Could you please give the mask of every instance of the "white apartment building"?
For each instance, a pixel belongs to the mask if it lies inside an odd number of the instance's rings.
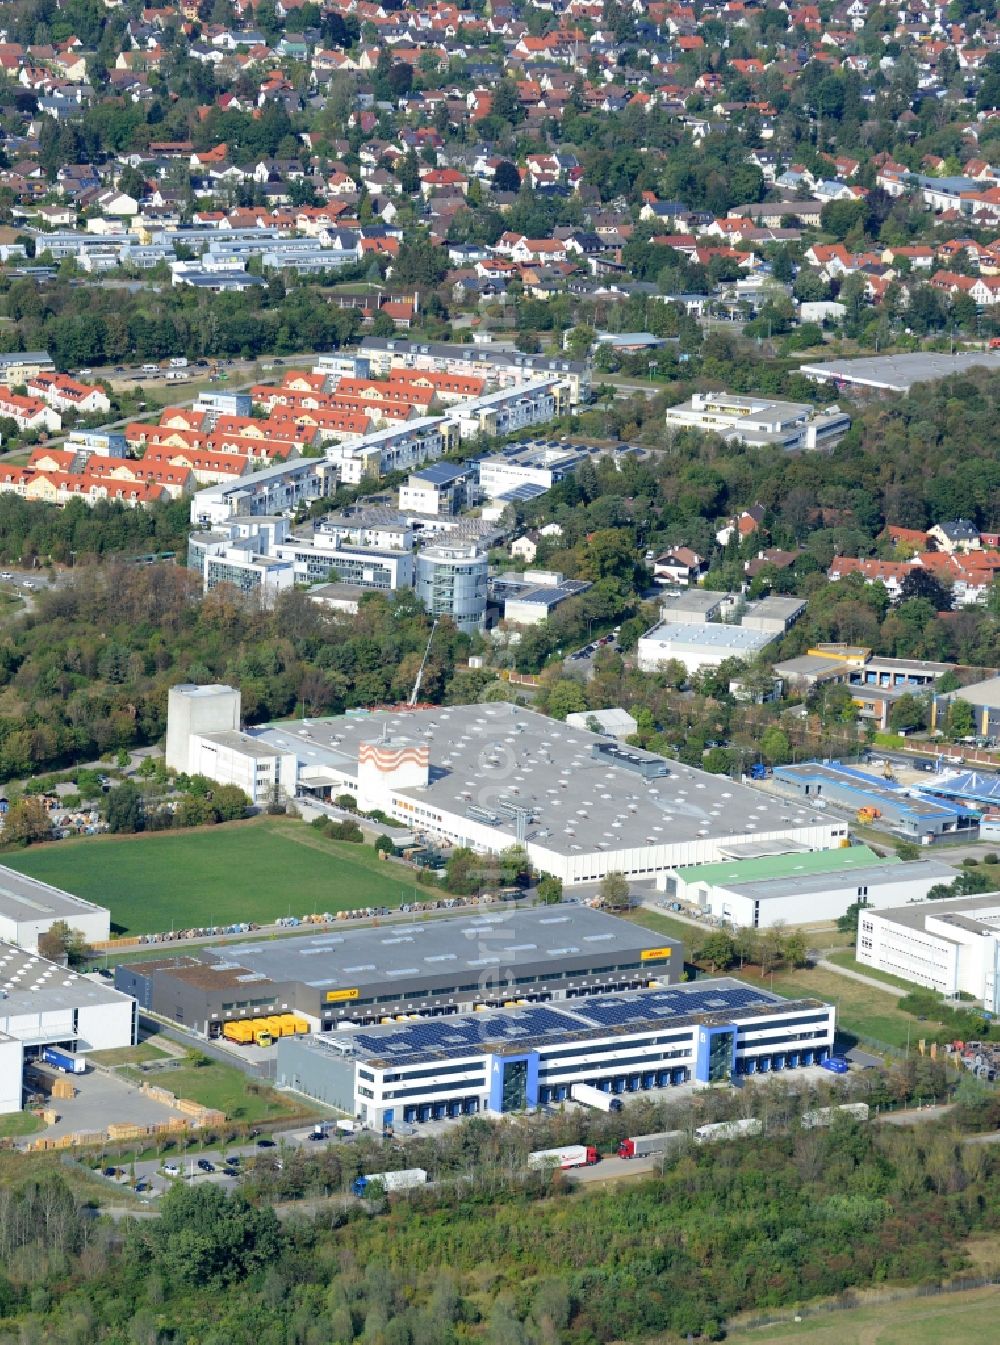
[[[964,898],[938,900],[878,911],[861,911],[856,948],[857,961],[950,997],[964,991],[994,1014],[1000,1012],[1000,892]]]

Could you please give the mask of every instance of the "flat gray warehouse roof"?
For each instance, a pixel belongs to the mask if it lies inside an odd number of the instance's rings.
[[[950,882],[956,875],[956,870],[941,861],[926,860],[900,864],[876,864],[868,867],[826,872],[804,873],[793,877],[765,879],[743,882],[720,882],[718,886],[730,892],[761,900],[773,900],[824,892],[842,887],[900,885],[917,879]]]
[[[516,809],[528,813],[525,841],[565,855],[635,847],[671,845],[744,833],[750,841],[754,834],[810,826],[829,826],[831,820],[805,802],[777,796],[634,748],[619,748],[600,735],[567,726],[523,707],[500,703],[344,715],[335,719],[295,721],[253,731],[254,736],[297,757],[301,767],[329,768],[356,775],[360,743],[380,738],[381,733],[426,742],[430,750],[430,782],[426,787],[396,790],[397,795],[495,829],[501,842],[516,843]],[[762,632],[747,632],[763,644],[771,638]],[[734,631],[740,628],[699,626],[698,630]]]
[[[800,366],[800,372],[817,381],[831,381],[890,391],[907,392],[915,383],[934,380],[980,367],[995,371],[1000,370],[1000,351],[987,352],[927,353],[894,355],[811,363]]]
[[[83,912],[99,912],[105,910],[96,904],[28,876],[6,866],[0,866],[0,916],[16,922],[55,919],[69,920]]]
[[[6,942],[0,943],[0,1016],[36,1015],[47,1012],[93,1006],[120,1001],[126,997],[105,982],[81,975],[57,965],[38,955]]]
[[[449,973],[478,975],[491,968],[550,962],[554,967],[573,957],[633,954],[640,950],[663,947],[675,942],[590,907],[570,903],[535,909],[497,909],[470,916],[354,930],[336,930],[259,943],[230,944],[205,950],[204,959],[220,969],[237,966],[252,977],[278,983],[301,983],[319,989],[382,983],[387,986]]]

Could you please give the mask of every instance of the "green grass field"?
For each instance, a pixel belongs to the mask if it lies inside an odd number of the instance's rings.
[[[913,1298],[889,1304],[868,1306],[834,1311],[807,1318],[802,1322],[745,1331],[732,1330],[729,1339],[753,1345],[780,1345],[788,1341],[803,1341],[813,1345],[968,1345],[996,1340],[997,1317],[1000,1312],[1000,1289],[994,1287],[925,1298]]]
[[[0,1116],[0,1138],[18,1138],[30,1135],[41,1129],[43,1125],[43,1121],[28,1110]]]
[[[776,992],[789,997],[813,996],[835,1004],[837,1009],[837,1026],[842,1032],[901,1049],[909,1043],[913,1049],[926,1028],[913,1016],[898,1008],[896,997],[889,990],[885,993],[823,968],[811,968],[773,974],[773,987]],[[752,974],[743,978],[752,982],[756,979]],[[770,978],[765,978],[764,984],[771,985]]]
[[[89,1053],[89,1058],[97,1063],[110,1066],[138,1064],[168,1059],[166,1052],[147,1042],[141,1042],[134,1046],[116,1048]]]
[[[395,907],[406,901],[427,899],[428,891],[413,884],[406,869],[378,859],[371,847],[330,841],[295,819],[265,818],[217,827],[128,837],[96,837],[35,847],[3,857],[11,867],[110,908],[114,931],[128,935],[248,921],[264,923],[283,917],[377,905]]]
[[[896,987],[905,993],[911,991],[915,988],[913,984],[891,974],[859,963],[855,957],[852,948],[842,951],[830,952],[826,954],[827,960],[847,969],[869,977],[877,981],[883,981],[888,985]]]
[[[143,1073],[127,1067],[121,1071],[127,1077],[152,1083],[167,1089],[175,1095],[224,1112],[229,1120],[249,1124],[278,1120],[303,1111],[304,1103],[290,1101],[266,1085],[256,1085],[241,1069],[208,1058],[202,1066],[184,1065],[152,1073]]]

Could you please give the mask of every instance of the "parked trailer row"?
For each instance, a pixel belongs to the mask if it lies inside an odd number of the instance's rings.
[[[309,1022],[305,1018],[295,1014],[288,1013],[260,1018],[228,1022],[223,1025],[222,1034],[225,1039],[238,1044],[247,1045],[251,1044],[263,1047],[269,1046],[275,1041],[284,1036],[307,1034],[309,1030]]]

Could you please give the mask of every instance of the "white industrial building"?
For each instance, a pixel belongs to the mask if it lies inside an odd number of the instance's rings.
[[[843,915],[856,901],[876,910],[924,899],[932,886],[952,880],[955,871],[943,863],[932,859],[904,863],[895,858],[881,859],[865,845],[832,850],[804,852],[794,849],[781,853],[728,860],[681,869],[662,884],[668,894],[723,922],[742,928],[764,928],[834,921]]]
[[[689,428],[717,434],[726,440],[754,447],[775,446],[789,450],[825,448],[835,443],[851,428],[851,417],[835,406],[819,412],[812,404],[787,402],[761,397],[744,396],[720,392],[694,393],[688,401],[668,409],[666,413],[667,426]]]
[[[23,1045],[21,1040],[0,1032],[0,1115],[17,1112],[22,1109],[23,1077]]]
[[[668,621],[659,623],[640,637],[637,648],[637,666],[641,672],[658,672],[672,662],[681,663],[689,673],[718,666],[729,659],[750,661],[777,637],[771,632],[718,622],[700,622],[684,623]]]
[[[226,686],[181,684],[169,689],[165,759],[167,767],[189,775],[199,774],[221,783],[236,785],[245,792],[255,806],[266,806],[276,799],[294,795],[296,787],[294,762],[284,753],[240,729],[241,696],[239,690]]]
[[[37,953],[38,938],[58,922],[64,922],[72,930],[78,931],[89,944],[110,939],[110,915],[107,909],[5,866],[0,866],[0,939]]]
[[[937,992],[949,998],[965,992],[994,1014],[1000,1013],[1000,892],[963,898],[938,900],[879,911],[862,911],[858,929],[856,955],[858,962]]]
[[[835,1009],[815,999],[792,1001],[729,978],[714,980],[414,1022],[343,1030],[329,1037],[281,1038],[277,1055],[277,1082],[347,1111],[375,1129],[477,1113],[506,1114],[567,1100],[573,1084],[586,1083],[612,1094],[633,1094],[690,1082],[723,1083],[735,1077],[795,1069],[823,1061],[833,1048]]]
[[[830,849],[847,839],[847,822],[815,811],[808,803],[790,801],[557,722],[517,705],[495,703],[416,710],[400,709],[260,727],[219,741],[229,750],[241,750],[258,764],[265,746],[279,754],[274,770],[287,793],[330,799],[349,792],[364,811],[379,809],[431,840],[493,854],[523,843],[534,866],[571,884],[596,883],[612,871],[646,882],[682,866],[730,858],[750,847]],[[208,742],[231,732],[239,714],[238,693],[230,689],[226,702],[215,687],[201,703],[198,688],[182,686],[171,689],[169,716],[179,709],[178,726],[168,723],[168,763],[188,770],[193,759],[205,766],[201,736]],[[220,782],[232,782],[221,753],[217,753]],[[205,707],[218,705],[218,722],[210,726]],[[197,730],[190,728],[192,702],[199,707]]]
[[[99,976],[82,975],[10,943],[0,942],[0,1033],[17,1038],[31,1055],[45,1045],[60,1045],[77,1052],[111,1049],[131,1045],[135,1040],[135,1001],[112,988]]]

